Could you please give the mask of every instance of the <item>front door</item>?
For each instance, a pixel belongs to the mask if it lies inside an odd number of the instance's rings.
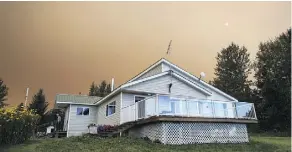
[[[145,97],[139,96],[135,96],[135,104],[137,105],[138,113],[138,120],[140,118],[144,118],[145,116]]]

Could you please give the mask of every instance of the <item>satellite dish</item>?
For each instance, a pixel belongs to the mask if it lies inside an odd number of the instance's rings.
[[[204,72],[201,72],[200,75],[201,78],[204,78],[206,76]]]

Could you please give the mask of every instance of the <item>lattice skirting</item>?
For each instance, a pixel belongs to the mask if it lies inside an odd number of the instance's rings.
[[[247,131],[246,124],[222,123],[204,123],[184,122],[178,123],[180,122],[159,122],[157,123],[147,124],[133,128],[129,130],[129,136],[139,137],[147,137],[151,140],[158,140],[164,144],[183,144],[204,143],[239,143],[248,142],[248,135]]]

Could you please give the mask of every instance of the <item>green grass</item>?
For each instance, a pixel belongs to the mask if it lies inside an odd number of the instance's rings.
[[[250,143],[238,144],[204,144],[182,145],[166,145],[155,143],[141,139],[136,139],[127,137],[113,138],[101,139],[90,137],[77,137],[57,139],[50,139],[30,141],[23,144],[10,147],[6,147],[5,150],[2,147],[2,151],[13,152],[89,152],[93,151],[98,152],[135,152],[139,151],[144,152],[151,152],[155,151],[162,152],[183,152],[187,151],[206,152],[229,152],[233,151],[246,152],[283,152],[291,150],[291,141],[290,137],[266,137],[252,136]]]

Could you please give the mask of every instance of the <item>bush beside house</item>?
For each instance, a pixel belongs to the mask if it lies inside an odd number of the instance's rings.
[[[0,108],[0,145],[15,144],[23,143],[25,141],[32,137],[35,129],[39,120],[39,115],[34,114],[32,110],[20,109],[22,110],[12,107],[7,107],[5,108]]]

